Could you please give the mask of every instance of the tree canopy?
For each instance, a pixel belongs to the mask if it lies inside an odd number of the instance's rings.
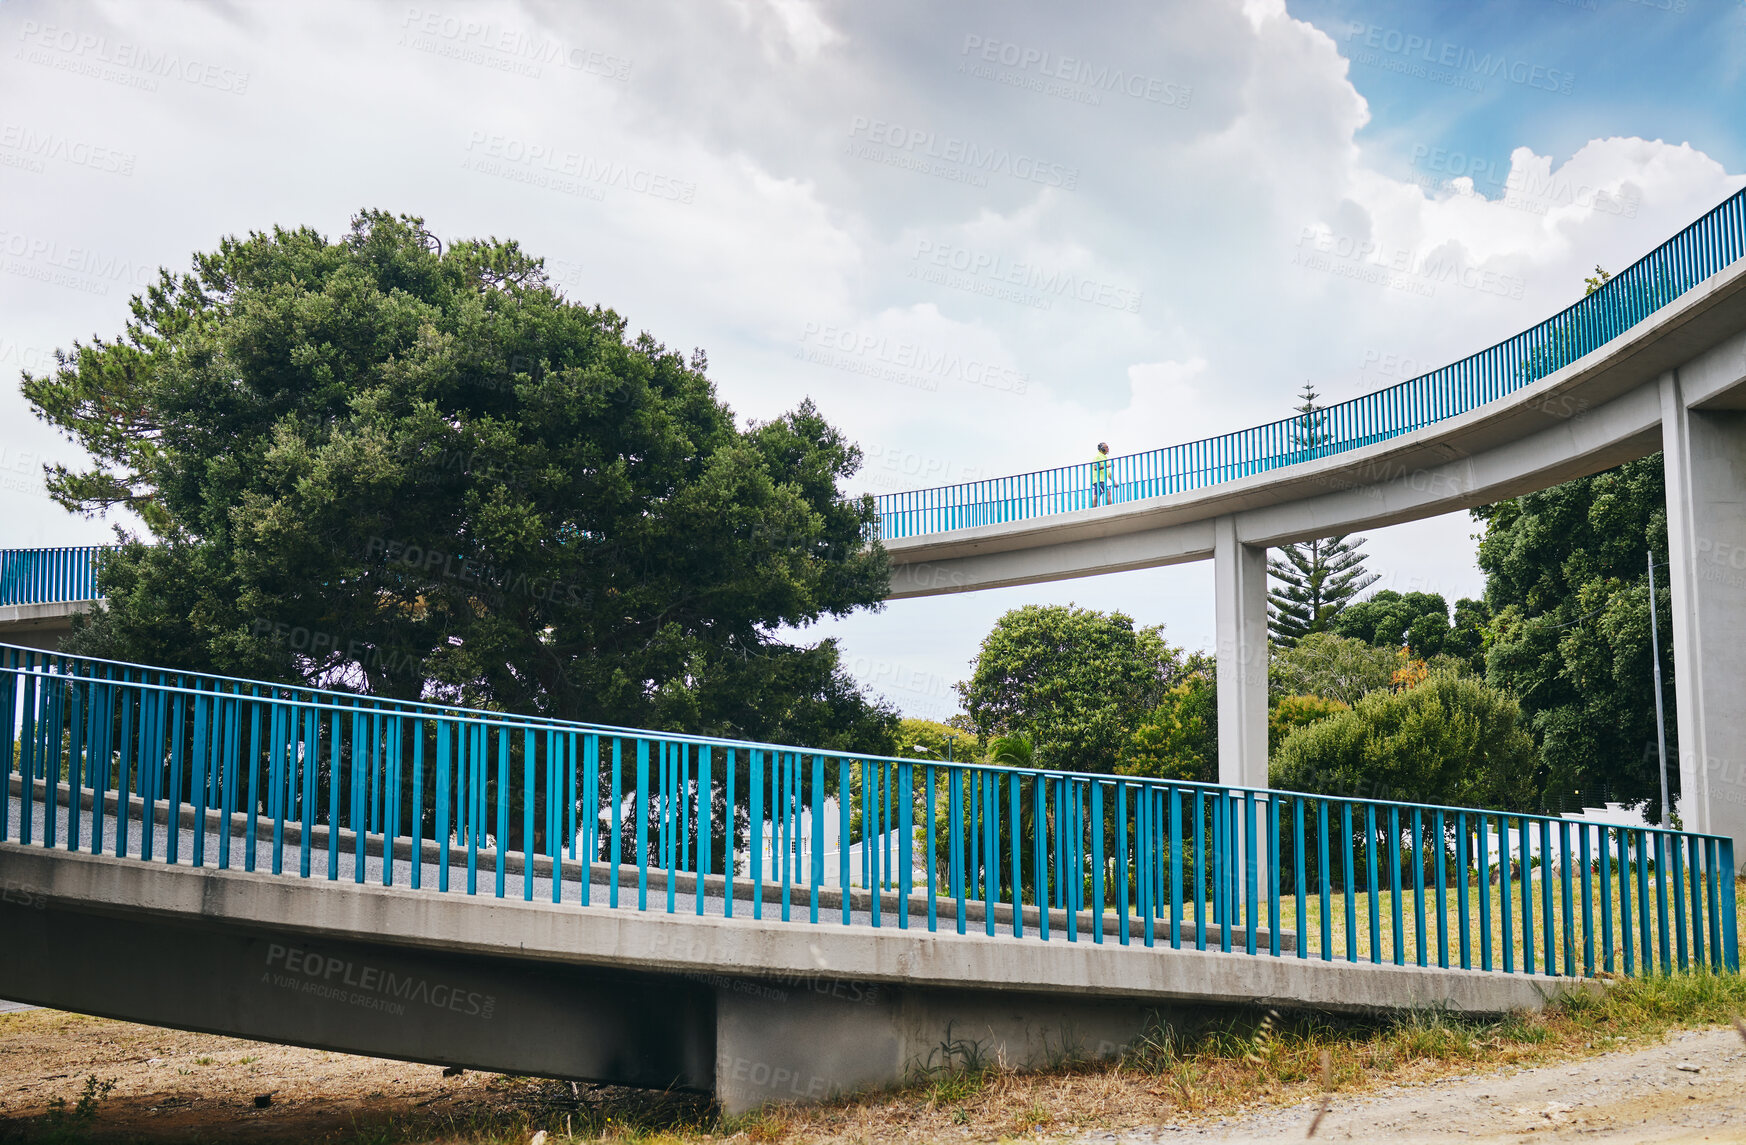
[[[1659,815],[1659,776],[1656,752],[1646,564],[1649,552],[1660,565],[1667,559],[1664,471],[1660,453],[1611,470],[1473,511],[1485,524],[1478,562],[1487,575],[1487,602],[1495,613],[1486,661],[1488,682],[1516,694],[1541,747],[1540,789],[1549,808],[1650,800],[1653,815]],[[1677,759],[1669,589],[1662,579],[1657,592],[1670,759]]]
[[[905,717],[900,720],[896,736],[896,748],[891,754],[906,758],[944,761],[949,758],[956,761],[977,761],[983,756],[983,746],[974,734],[952,725],[928,719]]]
[[[1533,803],[1534,743],[1523,727],[1516,700],[1478,680],[1441,671],[1404,690],[1379,689],[1366,694],[1349,709],[1314,721],[1288,734],[1270,762],[1270,784],[1282,789],[1347,796],[1517,809]]]
[[[1037,761],[1044,766],[1105,773],[1112,771],[1131,730],[1185,671],[1182,653],[1164,642],[1161,627],[1136,627],[1130,616],[1074,607],[1029,605],[1004,613],[981,645],[971,679],[957,685],[966,710],[980,737],[1021,734],[1034,745]]]
[[[1382,590],[1359,602],[1349,605],[1333,622],[1329,629],[1339,635],[1359,639],[1380,647],[1405,648],[1415,657],[1424,658],[1446,655],[1465,661],[1472,671],[1483,671],[1484,628],[1491,616],[1484,602],[1463,598],[1456,604],[1453,624],[1444,596],[1434,593]]]
[[[1269,690],[1273,697],[1311,695],[1352,705],[1370,691],[1388,687],[1403,662],[1395,649],[1375,646],[1365,641],[1324,632],[1310,635],[1289,648],[1275,647],[1269,665]]]
[[[1119,773],[1145,777],[1211,783],[1218,780],[1218,720],[1216,678],[1208,671],[1193,672],[1166,692],[1157,706],[1147,713],[1123,746],[1117,767]]]
[[[556,716],[840,746],[888,747],[895,716],[864,697],[840,668],[832,642],[790,647],[775,632],[881,603],[888,583],[884,550],[863,539],[872,500],[840,498],[836,483],[856,470],[861,454],[807,402],[771,421],[741,427],[714,392],[701,351],[687,359],[605,307],[571,304],[548,285],[540,261],[504,239],[435,242],[419,218],[364,211],[337,242],[306,228],[227,238],[179,277],[166,271],[134,304],[124,333],[58,354],[55,370],[23,381],[35,411],[94,456],[91,469],[50,471],[51,495],[78,512],[134,508],[158,543],[129,543],[102,573],[109,606],[73,638],[77,650],[174,666],[342,686],[390,696],[433,696]]]

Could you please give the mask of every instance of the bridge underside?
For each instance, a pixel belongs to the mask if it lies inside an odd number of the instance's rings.
[[[1578,980],[1234,954],[688,916],[520,902],[176,866],[0,844],[0,933],[7,935],[0,994],[26,1002],[152,1024],[408,1060],[535,1075],[713,1092],[727,1112],[898,1084],[920,1069],[949,1064],[947,1042],[970,1042],[990,1057],[1027,1067],[1117,1054],[1159,1013],[1236,1003],[1360,1012],[1438,1006],[1478,1013],[1537,1008],[1561,989],[1593,988]]]
[[[73,617],[84,613],[96,604],[93,600],[0,606],[0,642],[50,651],[58,650],[62,640],[71,633]]]

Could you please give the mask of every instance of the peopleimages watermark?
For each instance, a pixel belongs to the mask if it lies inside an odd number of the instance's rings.
[[[1011,42],[968,33],[964,39],[958,73],[1090,106],[1101,106],[1104,94],[1113,94],[1173,108],[1187,109],[1192,103],[1193,87],[1147,75]]]
[[[744,1083],[763,1091],[787,1094],[797,1097],[815,1099],[827,1096],[835,1089],[830,1079],[816,1075],[804,1075],[786,1066],[774,1066],[764,1061],[722,1052],[716,1060],[716,1076],[730,1083]]]
[[[175,51],[26,19],[21,21],[18,39],[24,44],[14,57],[39,66],[143,91],[158,92],[161,81],[178,82],[223,93],[239,95],[246,94],[250,73],[195,56],[185,57]]]
[[[60,240],[0,227],[0,257],[5,273],[96,296],[107,295],[111,286],[118,283],[129,289],[142,290],[158,281],[158,268],[86,246],[64,244]]]
[[[909,447],[871,443],[863,446],[864,472],[882,487],[899,488],[922,487],[987,479],[998,475],[986,467],[958,463],[936,456],[923,454]]]
[[[1030,376],[1011,368],[885,335],[825,323],[807,322],[794,355],[807,362],[934,392],[942,379],[1018,395],[1026,394]]]
[[[1033,262],[1012,260],[1000,254],[955,244],[919,239],[913,252],[909,277],[1045,310],[1052,309],[1055,300],[1066,298],[1109,309],[1138,313],[1144,292]]]
[[[21,370],[37,373],[53,368],[55,364],[54,351],[41,347],[23,344],[0,335],[0,371],[17,371]]]
[[[696,193],[696,183],[625,162],[605,159],[545,143],[497,133],[476,131],[470,132],[462,168],[602,202],[606,189],[618,189],[678,203],[692,204]]]
[[[584,592],[575,584],[500,568],[478,557],[456,554],[408,542],[375,536],[367,541],[365,559],[381,558],[389,567],[396,565],[441,579],[480,586],[502,596],[523,595],[542,602],[585,607],[591,603],[593,594]]]
[[[988,186],[988,176],[1000,176],[1063,190],[1077,189],[1079,169],[1002,147],[985,145],[960,137],[952,136],[863,116],[855,116],[850,127],[846,154],[866,160],[981,187]]]
[[[251,623],[251,633],[256,636],[271,636],[274,642],[292,651],[315,659],[332,654],[340,655],[366,669],[390,675],[408,675],[420,673],[423,667],[423,658],[404,652],[385,651],[372,640],[352,639],[333,633],[263,617],[255,617]]]
[[[1420,144],[1412,149],[1410,182],[1430,190],[1474,196],[1487,195],[1513,209],[1544,216],[1552,207],[1573,206],[1626,218],[1635,218],[1642,199],[1639,192],[1629,185],[1613,189],[1510,164],[1501,166],[1496,160],[1460,151]]]
[[[627,81],[632,67],[632,59],[610,52],[568,44],[559,39],[493,23],[409,6],[403,20],[399,44],[411,49],[508,73],[539,79],[548,65],[620,81]]]
[[[418,975],[407,974],[292,946],[270,943],[261,981],[314,998],[404,1017],[408,1006],[425,1006],[487,1021],[495,1016],[496,996]]]
[[[1435,367],[1406,355],[1385,352],[1374,347],[1364,350],[1360,370],[1365,373],[1374,372],[1388,377],[1401,378],[1414,378],[1426,373]]]
[[[1708,536],[1698,536],[1693,544],[1694,572],[1698,580],[1736,587],[1746,586],[1746,546]]]
[[[1303,267],[1432,298],[1438,285],[1453,285],[1483,293],[1519,300],[1525,295],[1524,279],[1476,266],[1450,254],[1442,243],[1423,255],[1411,249],[1335,233],[1322,226],[1302,227],[1292,262]]]
[[[34,451],[0,444],[0,490],[41,495],[46,494],[43,478],[44,465],[50,460],[43,455]],[[6,361],[5,342],[0,339],[0,365]]]
[[[547,256],[544,260],[544,268],[548,284],[556,291],[567,294],[572,290],[581,288],[584,278],[584,264],[576,260]]]
[[[1355,21],[1347,26],[1346,43],[1357,49],[1350,54],[1352,62],[1474,92],[1483,90],[1487,81],[1497,78],[1528,88],[1567,96],[1572,93],[1575,76],[1572,72],[1517,58],[1502,52],[1483,52],[1457,43],[1409,31]]]
[[[949,702],[948,714],[956,713],[958,694],[954,683],[938,672],[910,667],[904,663],[859,654],[843,661],[843,667],[862,683],[883,688],[895,688],[923,698]]]
[[[794,972],[760,975],[750,978],[733,978],[709,972],[692,972],[684,975],[687,979],[710,985],[722,985],[731,982],[735,991],[775,1002],[788,1001],[789,992],[808,993],[852,1004],[871,1004],[879,1002],[883,996],[879,984],[864,980]],[[706,965],[716,960],[718,953],[712,940],[703,936],[664,930],[655,934],[649,944],[649,957]]]
[[[131,177],[138,155],[51,131],[39,130],[13,122],[0,123],[0,164],[42,174],[50,160],[102,173]]]
[[[0,903],[22,906],[30,909],[45,910],[47,905],[47,894],[45,888],[8,879],[0,881]]]

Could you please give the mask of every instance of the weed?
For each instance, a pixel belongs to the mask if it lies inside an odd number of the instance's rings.
[[[116,1078],[100,1081],[94,1073],[86,1077],[79,1096],[69,1108],[65,1099],[57,1098],[50,1102],[41,1120],[49,1140],[74,1139],[96,1120],[100,1105],[110,1094],[116,1083]]]
[[[944,1039],[928,1056],[926,1060],[911,1068],[911,1081],[923,1085],[928,1093],[929,1108],[956,1106],[981,1090],[992,1068],[984,1041],[953,1037],[953,1023],[948,1022]]]
[[[1034,1102],[1015,1117],[1015,1131],[1021,1133],[1027,1132],[1048,1124],[1054,1120],[1054,1116],[1048,1108],[1040,1102]]]

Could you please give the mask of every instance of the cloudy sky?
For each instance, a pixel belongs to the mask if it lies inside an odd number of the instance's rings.
[[[517,237],[571,298],[610,305],[671,346],[706,348],[719,394],[744,418],[768,418],[810,395],[866,452],[854,489],[884,492],[1084,461],[1100,439],[1128,453],[1282,417],[1305,380],[1334,400],[1377,389],[1482,348],[1572,302],[1594,265],[1625,266],[1746,182],[1746,2],[1735,0],[1482,0],[1457,6],[1350,0],[1102,0],[1094,4],[1007,0],[527,0],[499,3],[0,3],[0,371],[40,368],[73,339],[119,332],[131,292],[226,234],[301,223],[335,235],[366,206],[422,215],[436,235]],[[1212,640],[1211,569],[1201,565],[911,602],[830,626],[857,675],[911,714],[943,717],[980,639],[1001,611],[1031,601],[1121,608],[1193,648]],[[10,382],[0,392],[0,546],[104,541],[112,524],[70,518],[43,498],[40,465],[74,452],[36,421]],[[1477,596],[1471,521],[1463,515],[1375,532],[1367,546],[1381,586]],[[1425,261],[1464,268],[1456,277],[1426,273]]]

